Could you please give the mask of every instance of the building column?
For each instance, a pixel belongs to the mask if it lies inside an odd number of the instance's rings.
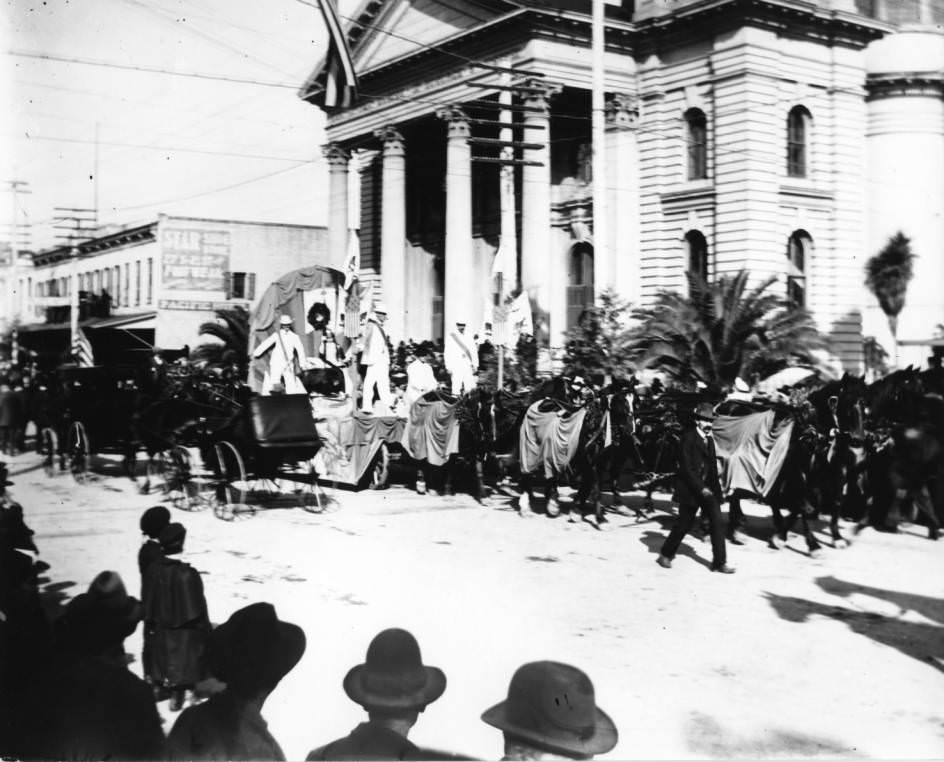
[[[638,102],[635,96],[615,92],[606,101],[606,149],[608,176],[607,182],[609,261],[594,260],[594,277],[598,293],[609,287],[614,288],[621,297],[638,306],[641,297],[640,274],[639,155],[636,130],[638,121]]]
[[[437,116],[447,122],[446,171],[445,276],[444,303],[444,332],[446,336],[452,331],[457,320],[464,320],[472,328],[473,308],[480,296],[475,284],[473,261],[471,179],[471,151],[468,141],[470,134],[468,116],[458,106],[437,110]]]
[[[528,162],[536,162],[540,165],[523,165],[522,175],[521,226],[521,249],[522,253],[521,284],[532,299],[536,337],[540,349],[554,343],[566,329],[566,308],[563,297],[564,255],[555,258],[550,250],[551,234],[551,183],[550,122],[549,99],[562,88],[535,80],[528,80],[530,90],[523,104],[529,109],[523,113],[523,124],[544,128],[524,131],[528,141],[544,143],[541,147],[523,149],[523,159]],[[555,306],[558,301],[563,305],[564,315]]]
[[[389,126],[376,131],[375,136],[383,142],[382,164],[381,223],[381,277],[383,296],[389,310],[387,327],[390,338],[394,345],[401,340],[406,340],[407,313],[409,309],[409,301],[406,296],[406,259],[405,254],[406,226],[405,146],[402,134],[395,127]]]
[[[328,163],[329,173],[329,181],[328,248],[328,258],[330,266],[343,271],[348,249],[349,223],[348,196],[348,179],[350,152],[338,144],[331,143],[323,146],[323,154]]]

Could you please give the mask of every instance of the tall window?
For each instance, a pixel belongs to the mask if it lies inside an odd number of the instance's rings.
[[[124,297],[122,304],[125,306],[130,306],[131,302],[130,283],[130,263],[126,263],[122,266],[123,270],[123,284],[122,288]]]
[[[787,174],[791,177],[807,177],[809,166],[809,147],[812,119],[809,111],[804,106],[795,106],[789,113],[787,123]]]
[[[147,259],[147,304],[153,304],[153,286],[154,262],[153,257]]]
[[[688,180],[706,179],[708,175],[707,170],[707,122],[705,114],[700,109],[692,108],[685,112],[688,170]]]
[[[141,284],[142,286],[141,277],[141,263],[139,259],[134,265],[135,273],[135,300],[134,302],[135,306],[140,306],[141,302]]]
[[[685,236],[686,245],[688,250],[688,271],[701,277],[704,281],[708,281],[708,251],[707,242],[703,234],[699,231],[695,230],[690,230]]]
[[[807,283],[806,274],[812,247],[812,239],[806,231],[796,230],[789,238],[787,250],[787,300],[796,307],[806,307],[807,299]]]

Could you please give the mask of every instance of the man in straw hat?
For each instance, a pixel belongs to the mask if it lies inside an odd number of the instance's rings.
[[[373,410],[373,396],[375,387],[381,404],[391,412],[395,400],[390,390],[390,354],[387,337],[384,327],[387,317],[387,307],[382,301],[374,305],[373,314],[369,319],[365,329],[361,362],[366,368],[362,393],[361,413],[371,414]]]
[[[13,725],[17,730],[12,756],[47,759],[158,759],[163,757],[164,739],[159,716],[149,685],[128,670],[122,641],[134,632],[142,616],[141,604],[127,593],[121,577],[114,571],[104,571],[96,577],[87,590],[70,601],[57,623],[58,649],[39,674],[34,675],[25,694],[17,704]]]
[[[425,752],[409,741],[407,736],[422,711],[441,696],[446,686],[446,677],[440,669],[423,665],[418,643],[411,633],[401,629],[387,629],[378,634],[371,642],[368,648],[365,663],[351,668],[342,683],[349,698],[367,710],[369,721],[359,725],[348,735],[310,752],[306,760],[397,759],[440,759],[451,755]]]
[[[594,688],[588,676],[576,667],[554,661],[540,661],[525,664],[516,671],[510,682],[506,699],[483,713],[482,721],[504,732],[504,760],[573,759],[589,759],[612,750],[618,741],[618,732],[611,718],[596,706]]]
[[[276,384],[281,385],[287,394],[305,393],[304,387],[297,375],[298,371],[306,363],[306,352],[300,339],[293,329],[293,322],[291,316],[283,314],[280,318],[278,330],[259,344],[252,353],[253,358],[259,358],[271,350],[268,370],[263,381],[262,394],[269,395]]]
[[[306,638],[302,628],[279,619],[273,606],[268,603],[255,603],[237,611],[228,620],[213,631],[208,646],[210,669],[214,676],[226,683],[226,689],[202,704],[187,708],[177,719],[168,737],[170,759],[203,760],[284,760],[285,756],[261,715],[261,709],[269,695],[300,660],[306,648]]]
[[[711,434],[711,426],[716,414],[711,404],[704,401],[698,405],[692,417],[684,422],[685,427],[680,442],[678,470],[676,484],[676,499],[679,504],[679,516],[662,548],[657,563],[666,569],[670,568],[681,541],[694,525],[699,507],[709,520],[712,549],[711,570],[729,575],[736,571],[726,563],[725,531],[720,508],[722,494],[717,467],[716,449]]]

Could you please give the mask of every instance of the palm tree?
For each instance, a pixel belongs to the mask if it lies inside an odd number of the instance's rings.
[[[215,310],[215,320],[202,323],[199,328],[199,335],[213,337],[218,341],[201,343],[192,351],[192,359],[199,361],[205,361],[212,366],[223,366],[235,364],[244,372],[248,361],[249,311],[241,305],[229,308]]]
[[[633,316],[640,323],[631,332],[631,352],[644,366],[660,368],[677,380],[687,384],[699,381],[716,390],[729,387],[738,376],[747,378],[756,373],[763,377],[789,366],[816,364],[815,350],[825,348],[826,344],[809,312],[768,291],[777,280],[772,276],[749,290],[747,269],[710,283],[698,274],[689,272],[690,297],[676,292],[665,291],[659,294],[654,306],[635,310]]]
[[[568,332],[565,348],[564,362],[569,372],[589,376],[611,374],[615,377],[624,377],[632,374],[634,369],[627,351],[627,325],[629,314],[628,304],[619,298],[613,290],[608,289],[601,294],[599,303],[587,309],[577,325]]]
[[[869,259],[866,264],[866,285],[876,297],[881,308],[887,317],[892,337],[892,366],[898,366],[898,342],[897,337],[898,317],[905,304],[905,298],[908,284],[913,276],[913,261],[916,255],[911,251],[910,240],[900,231],[893,235],[879,253]]]

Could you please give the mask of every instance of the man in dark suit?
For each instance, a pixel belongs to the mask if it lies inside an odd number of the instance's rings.
[[[679,467],[676,484],[676,499],[679,504],[679,517],[662,547],[657,563],[664,568],[669,568],[683,538],[693,527],[698,509],[702,510],[709,520],[713,559],[710,570],[727,574],[734,573],[734,569],[727,565],[724,526],[720,509],[721,489],[718,473],[715,447],[711,434],[711,425],[714,415],[712,405],[703,402],[696,409],[693,417],[687,421],[680,442]]]

